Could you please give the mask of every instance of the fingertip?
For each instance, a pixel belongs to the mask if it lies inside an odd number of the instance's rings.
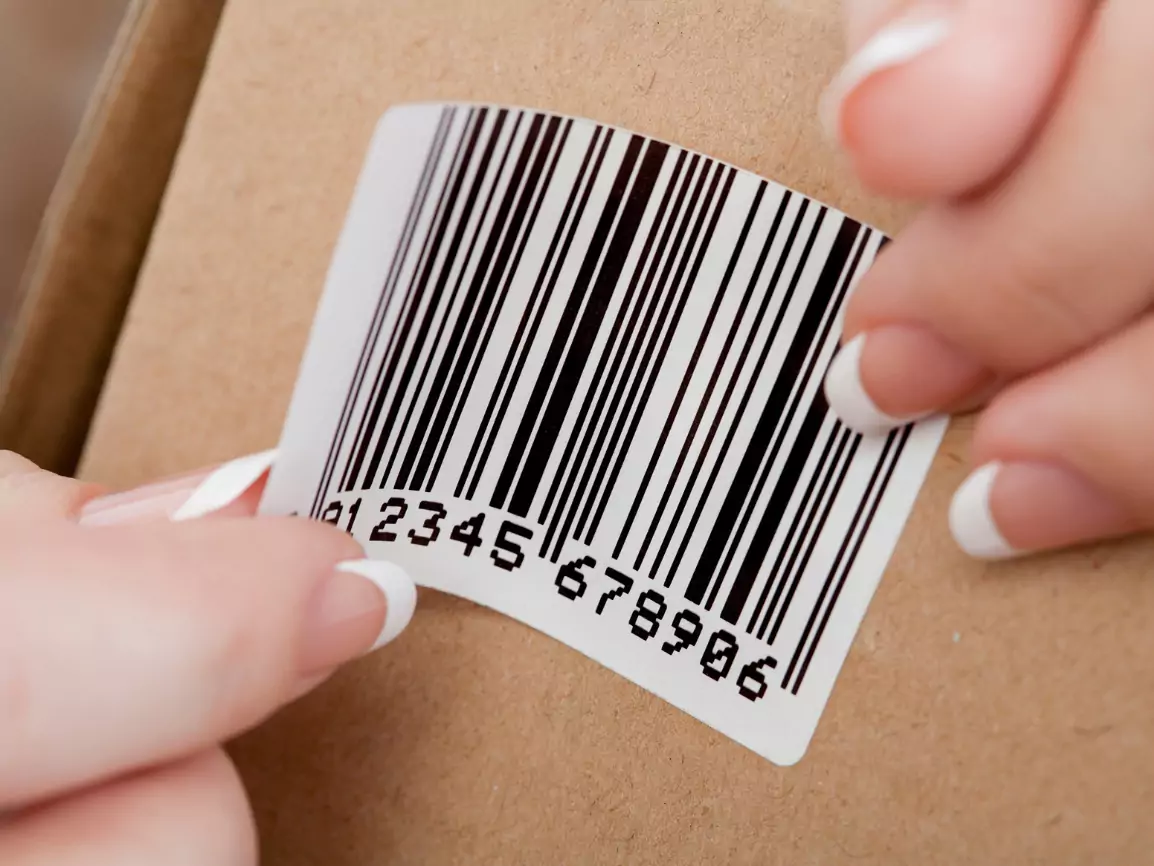
[[[847,64],[830,89],[838,101],[835,132],[863,184],[876,192],[904,198],[923,199],[960,196],[989,183],[1012,163],[1036,127],[1070,59],[1090,6],[1085,0],[1030,0],[1012,4],[970,2],[945,13],[938,3],[911,13],[882,28]],[[822,108],[826,124],[832,115],[827,99]]]

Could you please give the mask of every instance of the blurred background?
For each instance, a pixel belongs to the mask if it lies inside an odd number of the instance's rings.
[[[21,299],[21,276],[48,200],[130,0],[0,0],[0,342],[9,333]]]

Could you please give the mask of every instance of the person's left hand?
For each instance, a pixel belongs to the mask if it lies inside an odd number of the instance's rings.
[[[43,472],[15,455],[0,451],[0,862],[7,866],[249,866],[257,862],[256,835],[242,784],[220,745],[325,680],[338,666],[395,637],[411,618],[416,591],[405,573],[386,563],[366,561],[358,543],[335,527],[302,519],[253,517],[267,458],[234,462],[207,477],[193,476],[101,499],[97,489]],[[173,513],[186,518],[213,512],[212,519],[172,521]]]

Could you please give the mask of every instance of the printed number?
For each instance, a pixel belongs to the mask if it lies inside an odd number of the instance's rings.
[[[343,512],[343,505],[339,502],[332,502],[325,510],[321,517],[322,521],[338,526]],[[355,522],[362,503],[362,499],[357,499],[354,504],[350,507],[348,523],[345,530],[352,535]]]
[[[712,635],[701,660],[701,666],[704,674],[715,681],[719,681],[727,676],[731,669],[737,654],[738,648],[737,642],[734,636],[725,630],[719,630]]]
[[[404,499],[399,497],[392,497],[380,507],[380,512],[386,514],[385,519],[378,523],[373,529],[370,535],[371,541],[392,542],[398,540],[395,532],[386,530],[387,526],[396,524],[406,516],[408,507]],[[388,514],[390,509],[395,509],[394,513]]]
[[[633,579],[625,575],[610,566],[606,571],[606,575],[618,584],[616,588],[603,594],[595,610],[596,614],[601,615],[608,601],[626,594],[631,591],[633,584]]]
[[[668,655],[672,655],[685,648],[695,645],[700,637],[703,630],[702,622],[696,614],[688,610],[683,610],[676,615],[672,623],[672,628],[677,642],[669,641],[662,646],[662,650]]]
[[[772,657],[767,657],[762,659],[751,662],[744,666],[737,680],[737,686],[741,695],[751,701],[757,701],[765,695],[768,685],[761,668],[768,667],[774,670],[777,666],[777,661]],[[757,685],[754,687],[749,686],[751,682]]]
[[[357,499],[354,504],[350,507],[348,523],[345,530],[350,534],[352,534],[354,529],[354,525],[360,510],[362,502],[362,499]]]
[[[629,618],[632,633],[643,640],[647,640],[654,636],[658,630],[661,621],[667,611],[667,607],[664,597],[659,593],[653,590],[647,590],[639,596],[636,608]]]
[[[419,505],[420,509],[432,512],[431,516],[421,525],[431,533],[427,536],[422,536],[414,529],[409,531],[408,536],[413,544],[420,546],[427,546],[436,541],[440,534],[439,522],[447,516],[447,512],[442,504],[431,501],[422,501]]]
[[[528,541],[533,538],[533,531],[507,520],[502,524],[490,555],[495,566],[507,571],[512,572],[523,565],[525,556],[519,545],[508,536],[514,536]],[[499,550],[512,555],[512,560],[500,557]]]
[[[462,542],[465,546],[464,556],[468,557],[476,547],[481,546],[482,542],[480,534],[484,521],[485,515],[481,513],[457,525],[452,531],[450,539]]]
[[[579,559],[562,566],[559,570],[555,583],[559,594],[571,600],[575,600],[583,596],[587,589],[587,585],[584,574],[579,570],[583,567],[596,567],[596,560],[588,556]]]

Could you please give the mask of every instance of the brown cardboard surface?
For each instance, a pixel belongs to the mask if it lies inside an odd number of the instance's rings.
[[[55,190],[22,281],[23,304],[0,373],[0,446],[22,453],[47,468],[69,473],[76,465],[182,133],[224,0],[132,0],[98,88]]]
[[[795,768],[777,768],[559,643],[484,609],[426,591],[411,629],[392,648],[361,662],[236,744],[234,752],[252,792],[268,864],[471,863],[1147,863],[1154,854],[1154,592],[1152,547],[1146,541],[994,567],[969,562],[953,549],[944,524],[948,495],[965,474],[966,421],[952,429],[848,659],[809,753]],[[835,2],[518,0],[231,0],[87,451],[86,477],[121,485],[266,447],[276,440],[316,300],[371,129],[387,105],[404,99],[501,100],[593,117],[691,146],[794,186],[893,231],[903,213],[861,194],[820,137],[812,109],[841,55]]]

